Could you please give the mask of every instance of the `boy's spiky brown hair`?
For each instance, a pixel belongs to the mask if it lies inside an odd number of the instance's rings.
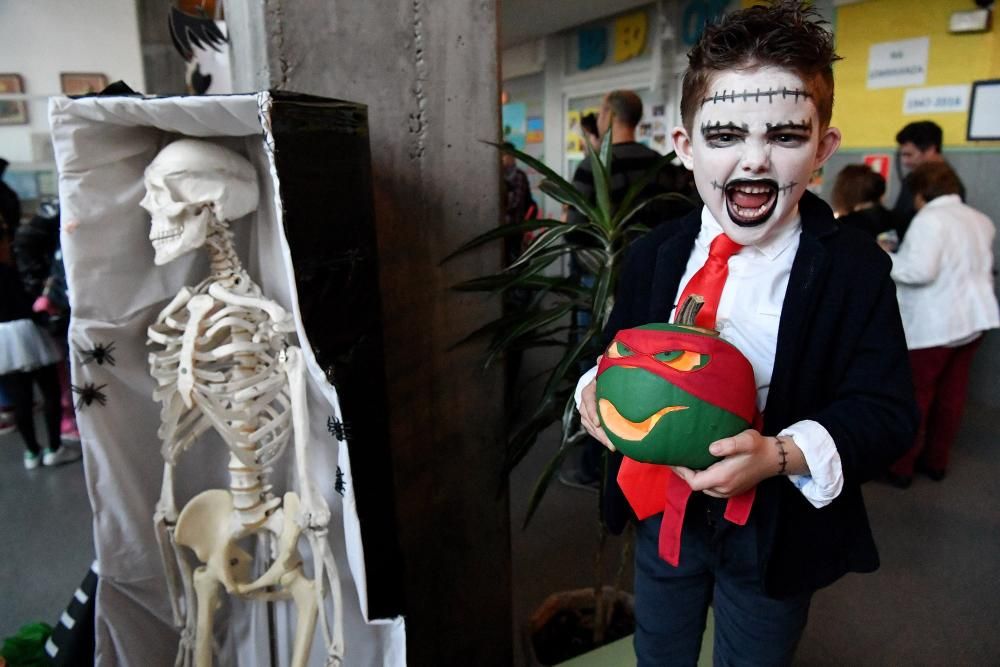
[[[834,53],[832,34],[823,27],[826,23],[815,9],[797,0],[784,0],[766,5],[760,5],[727,14],[719,22],[707,25],[700,39],[688,54],[689,64],[683,80],[681,107],[682,122],[691,131],[695,114],[706,96],[708,87],[714,75],[727,70],[738,70],[770,65],[788,69],[799,75],[817,107],[821,127],[828,127],[832,114],[834,85],[832,63],[841,58]]]

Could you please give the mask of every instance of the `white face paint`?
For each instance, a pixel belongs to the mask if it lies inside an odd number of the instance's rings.
[[[704,99],[693,120],[691,137],[684,128],[675,128],[672,134],[677,154],[687,168],[693,170],[698,191],[706,205],[731,239],[745,246],[767,240],[796,214],[797,206],[813,172],[822,165],[839,146],[841,133],[835,128],[820,128],[816,105],[798,75],[783,68],[764,66],[755,69],[721,72],[710,81]]]
[[[242,217],[257,208],[259,195],[255,170],[246,158],[226,148],[206,141],[183,139],[167,145],[147,167],[144,177],[146,192],[140,204],[151,216],[150,240],[154,248],[156,265],[163,265],[203,245],[207,239],[209,223],[213,220],[228,221]]]

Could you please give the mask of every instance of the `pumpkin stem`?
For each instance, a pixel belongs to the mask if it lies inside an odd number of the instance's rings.
[[[691,294],[684,302],[677,311],[675,318],[674,324],[686,326],[695,326],[695,321],[698,313],[704,305],[704,297],[696,294]]]

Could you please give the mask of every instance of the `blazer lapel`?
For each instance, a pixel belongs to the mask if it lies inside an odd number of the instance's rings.
[[[678,232],[662,243],[658,250],[649,302],[649,322],[668,322],[674,303],[680,280],[684,274],[691,251],[701,226],[701,207],[699,206],[690,214],[671,224],[678,225]]]
[[[806,191],[800,203],[800,209],[802,229],[799,245],[791,270],[780,317],[775,358],[770,388],[767,402],[780,401],[789,386],[789,380],[803,345],[802,337],[805,326],[818,306],[816,295],[825,278],[829,265],[829,256],[823,239],[836,232],[836,225],[829,207],[815,195]],[[765,406],[765,415],[769,414]]]

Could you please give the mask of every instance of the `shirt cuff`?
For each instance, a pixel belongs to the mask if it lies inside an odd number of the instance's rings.
[[[578,411],[582,400],[582,394],[583,388],[587,386],[597,375],[598,366],[596,365],[582,375],[576,386],[574,397]]]
[[[802,452],[810,471],[809,475],[789,475],[788,479],[814,507],[821,508],[831,503],[841,492],[843,485],[843,470],[839,452],[829,432],[819,423],[811,420],[805,420],[796,423],[781,431],[778,435],[791,437]]]

